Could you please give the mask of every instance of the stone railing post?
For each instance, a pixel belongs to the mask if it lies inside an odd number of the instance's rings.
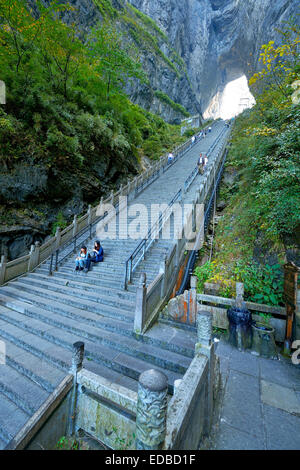
[[[6,256],[4,255],[1,256],[0,273],[0,285],[3,285],[5,281],[6,264],[7,260]]]
[[[90,205],[88,206],[87,217],[88,215],[87,220],[87,228],[89,228],[89,239],[92,239],[92,206]]]
[[[174,396],[177,392],[179,387],[182,382],[182,379],[176,379],[174,382]]]
[[[167,404],[167,398],[168,386],[167,377],[162,372],[152,369],[144,372],[139,376],[138,393],[136,424],[136,450],[157,450],[161,449],[165,438],[166,432]]]
[[[77,397],[78,393],[77,386],[77,376],[78,372],[82,369],[84,356],[84,342],[77,342],[73,344],[72,353],[72,360],[71,367],[70,371],[73,376],[73,387],[71,396],[69,413],[68,430],[68,435],[73,435],[75,430],[76,413],[77,403]]]
[[[195,323],[197,314],[197,277],[195,276],[191,276],[190,281],[191,290],[190,291],[191,298],[190,311],[191,320],[194,324]]]
[[[167,255],[165,255],[163,260],[162,261],[160,269],[160,273],[164,274],[163,275],[162,283],[161,288],[161,299],[163,299],[165,297],[167,288],[168,286],[168,280],[166,279],[167,271],[167,264],[168,260]]]
[[[244,284],[240,282],[236,282],[236,296],[235,307],[241,309],[243,308],[244,302]]]
[[[28,269],[27,269],[29,273],[32,269],[33,264],[34,266],[35,245],[32,244],[29,252],[30,257],[29,260],[28,265]]]
[[[213,412],[214,391],[215,375],[215,362],[214,343],[212,340],[212,313],[204,311],[199,311],[197,314],[197,343],[195,346],[195,355],[200,354],[205,355],[208,359],[209,370],[208,374],[206,411],[205,418],[205,429],[204,433],[207,434],[210,432],[212,422]]]
[[[30,257],[28,265],[28,269],[29,273],[31,271],[38,266],[39,262],[40,252],[40,242],[37,241],[36,243],[35,241],[35,245],[31,245],[30,256]]]
[[[111,191],[110,200],[110,204],[113,205],[114,201],[114,191]]]
[[[55,235],[55,250],[59,249],[59,248],[61,244],[61,228],[59,227],[57,227]]]
[[[146,316],[146,307],[147,295],[146,278],[146,274],[142,273],[140,277],[139,285],[138,285],[136,293],[136,305],[134,323],[134,331],[137,333],[142,333],[145,322]]]
[[[72,236],[75,237],[75,234],[76,236],[78,230],[78,226],[77,215],[74,215],[73,223],[73,227]]]
[[[212,313],[204,311],[199,311],[197,314],[197,335],[196,352],[199,352],[208,356],[207,352],[212,344]]]
[[[90,225],[92,221],[92,206],[90,205],[89,204],[87,213],[88,217],[88,225]]]

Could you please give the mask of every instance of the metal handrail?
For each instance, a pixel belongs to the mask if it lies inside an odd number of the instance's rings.
[[[202,224],[199,230],[201,232],[204,225],[204,230],[206,231],[208,227],[208,223],[213,202],[214,201],[223,172],[226,159],[228,151],[226,149],[221,165],[219,169],[218,174],[207,205],[205,210]],[[179,288],[176,292],[176,296],[183,294],[188,282],[188,280],[193,270],[194,265],[196,260],[197,252],[198,250],[193,249],[190,252],[188,261],[185,270],[181,284]]]
[[[107,216],[107,211],[103,215],[96,218],[92,222],[77,233],[67,242],[63,245],[56,249],[50,256],[49,275],[53,275],[53,271],[57,271],[59,266],[73,253],[75,253],[78,248],[79,244],[83,243],[87,240],[92,238],[92,229],[94,225],[96,225]],[[119,202],[117,202],[115,206],[116,214],[118,214],[119,210]],[[87,234],[86,238],[85,238],[78,243],[78,241],[85,233]],[[62,253],[64,253],[60,259],[59,256]]]
[[[198,174],[198,167],[196,166],[192,171],[186,180],[184,184],[184,192],[187,192],[189,188]],[[226,128],[224,127],[217,138],[211,145],[206,153],[208,156],[212,153],[219,142],[223,136],[226,130]]]
[[[126,291],[129,282],[130,284],[132,280],[132,275],[135,269],[139,265],[140,261],[145,259],[145,255],[154,242],[158,233],[158,235],[173,211],[170,210],[176,201],[181,199],[182,189],[180,189],[173,197],[169,203],[167,208],[160,214],[158,218],[150,228],[148,231],[147,236],[139,243],[125,262],[124,283],[124,288]]]
[[[141,260],[145,260],[145,254],[150,248],[154,241],[152,235],[155,230],[159,233],[167,219],[163,217],[167,214],[171,207],[178,198],[182,196],[182,189],[180,189],[171,200],[166,209],[163,213],[161,213],[158,219],[148,231],[147,237],[141,240],[141,241],[134,250],[125,262],[124,283],[124,289],[126,290],[129,282],[131,284],[133,272]],[[214,149],[222,137],[226,129],[223,128],[216,140],[213,142],[208,151],[207,154],[210,154]],[[189,176],[188,179],[192,178],[192,179],[188,187],[190,186],[199,170],[196,167]],[[169,167],[173,165],[182,155],[178,157],[179,153],[174,160],[169,166]],[[183,154],[191,148],[194,144],[190,144],[187,148],[183,153]],[[186,190],[186,183],[185,181],[184,191],[186,192],[188,188]],[[198,143],[197,141],[194,143]]]

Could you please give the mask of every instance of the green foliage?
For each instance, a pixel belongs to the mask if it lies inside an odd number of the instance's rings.
[[[245,263],[238,260],[233,268],[233,272],[236,281],[240,281],[244,283],[245,291],[245,298],[250,301],[270,305],[281,305],[283,302],[283,274],[281,266],[278,264],[272,266],[267,264],[261,265],[249,263]]]
[[[132,435],[127,437],[126,439],[119,436],[117,427],[113,426],[112,429],[113,433],[115,434],[115,438],[114,443],[115,443],[114,448],[116,450],[128,450],[132,445],[135,441],[136,437],[135,433],[132,433]]]
[[[300,42],[299,28],[291,23],[282,33],[283,40],[289,41],[275,49],[273,44],[269,43],[263,50],[262,58],[265,63],[269,65],[259,78],[255,75],[252,81],[256,95],[257,104],[251,111],[247,111],[237,119],[229,155],[228,163],[238,169],[240,176],[240,195],[243,191],[248,208],[248,226],[254,226],[256,230],[262,230],[268,240],[274,243],[282,242],[287,236],[297,232],[300,226],[300,167],[299,163],[300,141],[299,127],[300,123],[300,105],[292,100],[294,90],[291,86],[300,76],[299,46]],[[258,79],[260,80],[259,88],[255,85]]]
[[[76,439],[70,438],[64,436],[60,438],[56,445],[56,449],[59,450],[79,450],[79,443]]]
[[[213,273],[214,267],[214,266],[211,262],[207,261],[206,263],[201,266],[196,267],[194,273],[198,280],[197,285],[197,290],[199,293],[203,293],[204,288],[204,284],[206,283]]]
[[[259,315],[261,319],[261,321],[259,321],[265,325],[265,326],[269,326],[270,325],[270,321],[272,317],[272,315],[270,314],[263,313],[259,313]]]
[[[168,95],[163,92],[159,90],[156,90],[155,92],[155,96],[161,101],[165,102],[166,103],[176,111],[180,113],[186,117],[188,117],[191,115],[190,114],[183,106],[178,103],[175,103]]]
[[[245,290],[245,300],[258,303],[270,305],[283,305],[283,273],[280,264],[271,266],[267,264],[263,265],[256,264],[252,262],[245,262],[241,258],[225,265],[218,262],[218,260],[208,261],[204,264],[196,268],[194,273],[197,277],[198,281],[197,286],[197,292],[203,293],[205,282],[216,283],[220,288],[219,294],[224,297],[231,298],[235,296],[235,282],[243,282]]]
[[[89,172],[93,168],[109,161],[116,167],[118,174],[136,173],[142,154],[155,159],[182,140],[179,127],[169,126],[161,119],[131,103],[124,93],[123,87],[131,79],[145,80],[136,49],[112,23],[118,15],[109,0],[98,0],[97,4],[105,19],[104,24],[96,26],[88,38],[78,37],[76,25],[66,25],[62,18],[65,11],[74,9],[69,5],[52,3],[46,8],[38,1],[39,17],[34,17],[25,0],[0,0],[0,43],[1,79],[7,83],[7,103],[4,111],[0,108],[0,161],[5,168],[12,169],[16,161],[30,161],[31,165],[43,163],[50,169],[59,170],[72,175],[83,171]]]
[[[99,9],[103,17],[107,19],[107,18],[111,19],[119,17],[118,16],[118,11],[114,8],[113,7],[110,0],[93,0],[95,4]]]
[[[128,2],[127,7],[140,19],[141,19],[145,26],[151,30],[149,31],[154,31],[166,42],[168,42],[168,38],[164,32],[160,29],[152,18],[146,15],[142,12],[129,3]]]
[[[60,227],[61,230],[63,230],[67,227],[68,223],[66,219],[64,217],[61,211],[57,214],[56,221],[52,227],[52,236],[54,236],[58,227]]]
[[[145,83],[146,78],[141,66],[136,49],[124,40],[124,36],[119,32],[113,24],[109,23],[102,23],[93,28],[88,43],[88,49],[94,63],[96,73],[106,81],[107,97],[108,99],[111,88],[118,89],[131,79],[135,77]]]

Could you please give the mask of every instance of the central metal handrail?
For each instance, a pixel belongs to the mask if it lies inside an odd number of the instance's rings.
[[[126,291],[128,284],[132,282],[132,275],[135,269],[141,261],[145,259],[145,254],[152,245],[157,234],[159,234],[171,213],[170,209],[177,200],[182,197],[182,189],[180,189],[171,200],[164,212],[162,212],[156,221],[148,231],[147,236],[143,238],[125,262],[124,283],[123,287]],[[197,166],[188,177],[184,185],[184,192],[186,192],[199,172]],[[223,128],[219,135],[211,145],[207,153],[208,155],[212,153],[227,129]],[[177,157],[176,161],[181,157]],[[188,147],[189,149],[193,144]],[[173,161],[170,166],[174,163]]]
[[[171,209],[174,204],[177,200],[181,200],[182,192],[181,188],[174,196],[169,203],[167,208],[162,212],[154,223],[147,232],[147,236],[140,242],[125,262],[124,287],[125,291],[132,280],[132,275],[135,269],[139,265],[140,261],[145,259],[145,255],[156,239],[157,235],[159,235],[164,225],[172,213]]]

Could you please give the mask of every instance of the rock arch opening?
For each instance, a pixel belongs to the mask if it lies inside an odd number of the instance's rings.
[[[222,91],[218,91],[211,100],[203,115],[206,120],[211,118],[215,119],[220,118],[225,119],[229,119],[236,116],[245,110],[252,107],[255,103],[255,99],[251,93],[250,89],[249,89],[247,77],[244,75],[231,81],[226,85]]]

